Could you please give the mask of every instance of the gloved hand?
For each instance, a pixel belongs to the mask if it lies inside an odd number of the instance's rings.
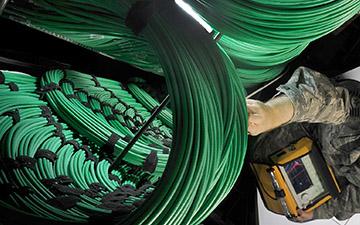
[[[273,129],[282,125],[290,121],[293,116],[294,112],[294,108],[289,98],[285,96],[279,96],[265,103],[257,100],[247,99],[248,117],[248,130],[249,134],[254,136]]]
[[[295,219],[296,222],[306,222],[312,220],[313,220],[313,211],[307,212],[304,211],[299,209],[298,211],[297,209],[297,211],[299,215],[299,217],[298,215]]]

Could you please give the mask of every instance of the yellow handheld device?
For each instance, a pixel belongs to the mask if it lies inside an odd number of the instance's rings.
[[[261,195],[265,205],[269,210],[278,214],[286,215],[289,219],[298,216],[297,211],[299,209],[308,212],[323,204],[340,193],[340,188],[336,179],[331,169],[326,163],[319,151],[313,143],[311,139],[304,137],[294,144],[277,152],[270,156],[273,165],[260,164],[258,163],[252,163],[251,166],[256,176]]]

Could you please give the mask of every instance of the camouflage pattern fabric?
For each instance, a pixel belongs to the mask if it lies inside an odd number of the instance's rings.
[[[329,219],[334,216],[341,221],[351,217],[354,213],[360,213],[360,118],[350,116],[350,102],[352,97],[346,87],[342,87],[340,84],[330,80],[325,76],[308,68],[300,67],[295,71],[293,75],[287,83],[278,87],[279,92],[288,96],[294,105],[295,110],[294,115],[289,123],[259,136],[250,148],[252,160],[260,162],[268,162],[267,156],[278,150],[283,148],[305,136],[310,137],[317,145],[320,149],[326,161],[334,170],[336,177],[342,182],[342,191],[337,198],[332,199],[318,208],[314,210],[314,219]]]

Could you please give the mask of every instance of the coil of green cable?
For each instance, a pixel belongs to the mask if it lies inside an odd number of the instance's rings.
[[[280,74],[288,62],[302,52],[310,42],[332,32],[360,11],[360,1],[346,0],[322,0],[314,1],[310,0],[304,1],[299,4],[291,0],[275,1],[264,1],[250,0],[240,1],[228,0],[224,1],[204,0],[185,0],[216,30],[222,33],[219,43],[231,58],[237,69],[238,74],[246,85],[260,83],[273,78]],[[163,74],[159,61],[151,47],[142,36],[134,36],[129,29],[124,26],[124,21],[132,2],[104,1],[90,1],[77,0],[54,2],[43,0],[37,0],[27,4],[9,3],[4,12],[4,16],[64,38],[73,42],[131,64],[139,68],[158,74]]]
[[[70,129],[67,124],[61,123],[38,93],[38,87],[39,80],[26,74],[8,71],[0,71],[0,142],[1,150],[0,187],[2,191],[0,202],[2,206],[38,217],[50,220],[78,222],[90,222],[101,215],[109,217],[113,213],[123,217],[133,210],[153,191],[154,187],[150,182],[150,174],[140,169],[124,164],[113,170],[109,170],[110,162],[99,157],[92,148],[96,149],[99,147]]]

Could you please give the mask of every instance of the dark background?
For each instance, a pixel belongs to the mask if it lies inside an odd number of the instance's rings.
[[[54,68],[69,68],[90,74],[102,76],[121,81],[125,81],[131,76],[139,76],[145,78],[157,89],[164,85],[164,78],[137,69],[129,65],[112,59],[38,31],[6,19],[0,18],[0,69],[17,70],[39,76],[46,70]],[[336,31],[314,42],[298,57],[289,64],[290,72],[277,82],[255,97],[264,101],[272,96],[276,87],[287,80],[295,68],[301,65],[310,67],[331,77],[356,67],[360,65],[360,18],[356,18]],[[248,166],[248,160],[246,160],[241,176],[230,194],[214,212],[203,224],[208,225],[230,225],[234,224],[251,225],[257,224],[256,186],[254,178]],[[19,216],[10,211],[1,211],[8,214],[8,217],[1,216],[0,222],[5,222],[15,224]],[[23,217],[23,222],[29,222],[28,218]],[[249,139],[250,144],[253,139]]]

